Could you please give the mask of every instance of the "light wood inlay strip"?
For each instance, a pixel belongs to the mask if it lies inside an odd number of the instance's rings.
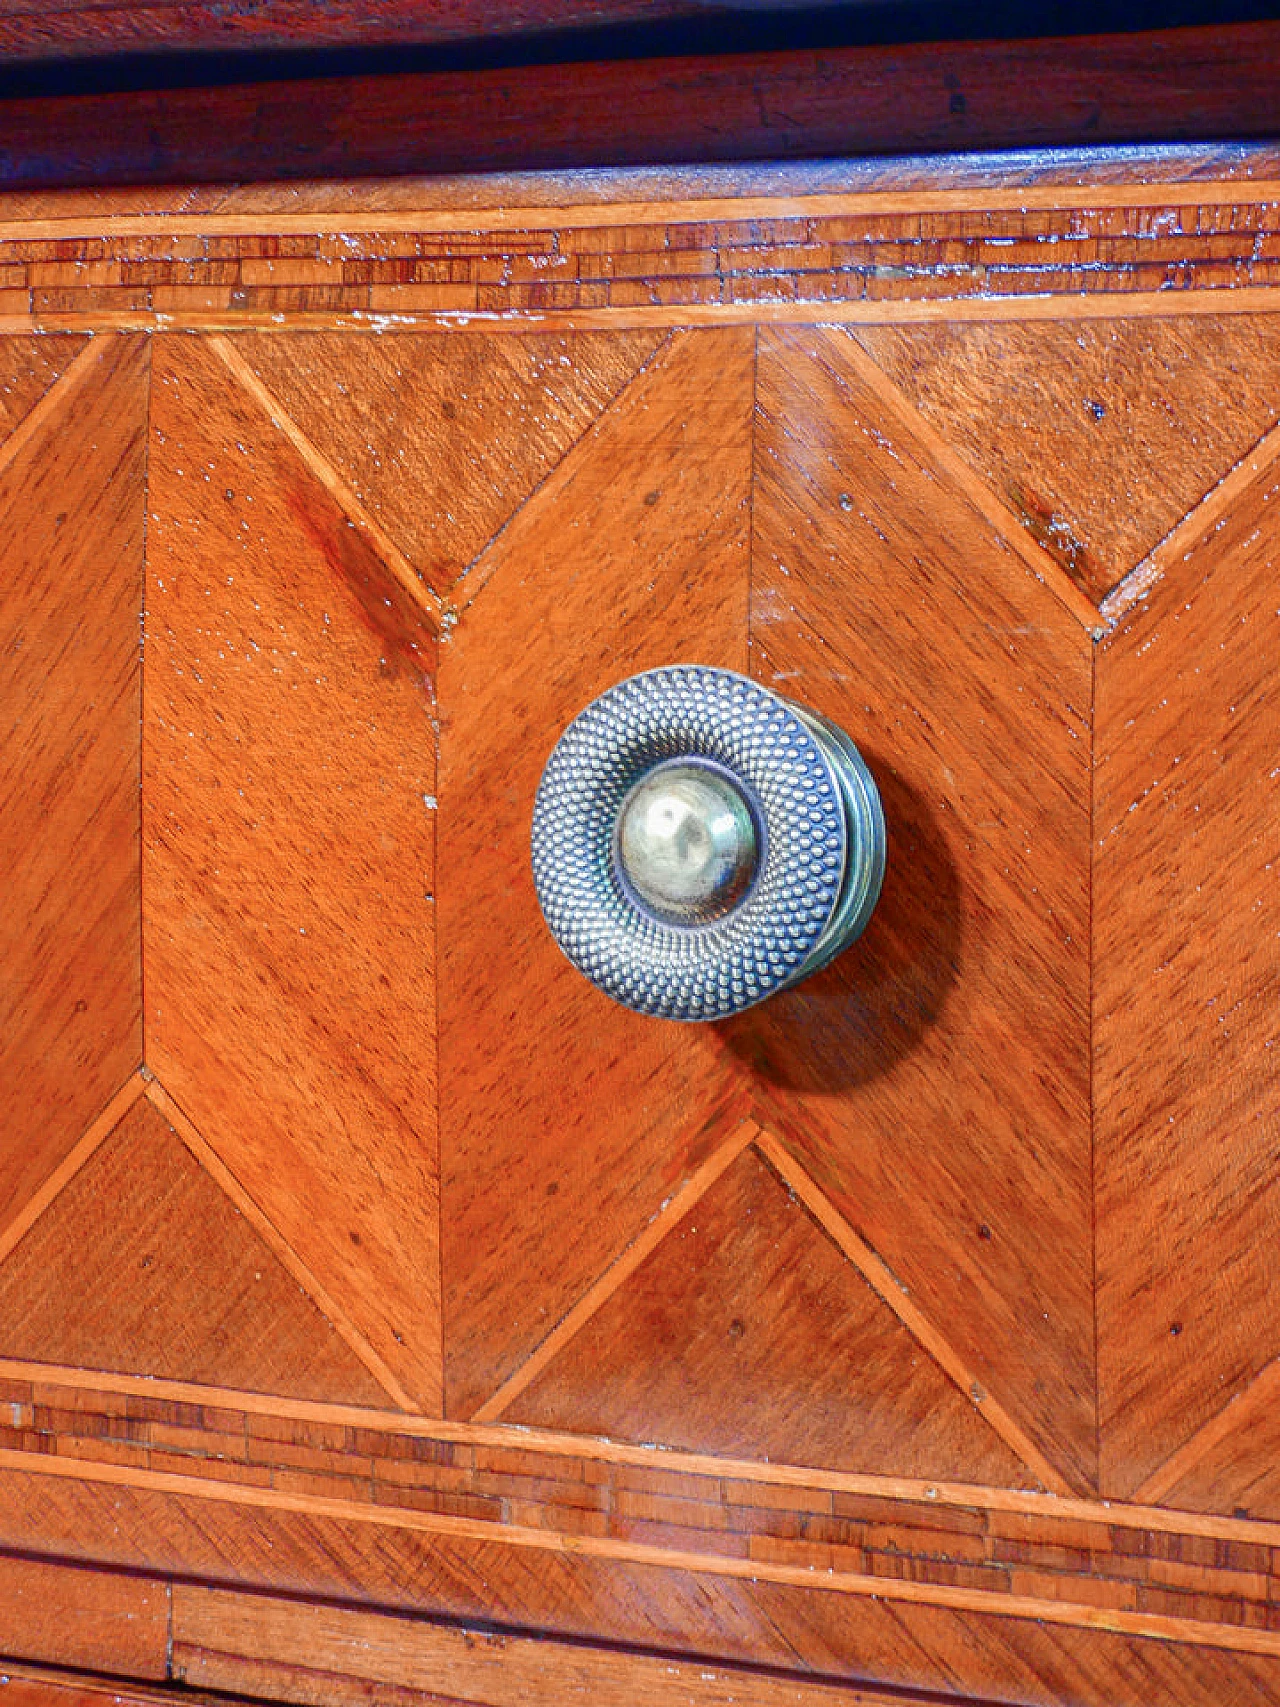
[[[1092,291],[937,298],[834,301],[702,303],[552,311],[516,308],[499,312],[464,309],[428,312],[350,310],[344,313],[267,309],[176,312],[103,309],[0,316],[0,334],[168,330],[230,333],[243,330],[432,331],[465,328],[516,333],[668,328],[741,324],[915,324],[945,321],[974,322],[1164,318],[1253,313],[1280,313],[1280,286],[1239,286],[1159,292]]]
[[[770,1132],[762,1132],[756,1147],[897,1318],[981,1414],[991,1428],[1053,1494],[1070,1496],[1073,1490],[1008,1413],[989,1393],[933,1324],[919,1311],[891,1271],[860,1237],[790,1153]]]
[[[554,1531],[314,1495],[305,1495],[87,1460],[73,1466],[52,1456],[0,1448],[0,1469],[155,1493],[430,1535],[444,1536],[541,1552],[578,1556],[613,1564],[648,1566],[706,1576],[737,1579],[1077,1627],[1280,1657],[1280,1632],[1071,1602],[964,1588],[879,1575],[793,1566],[771,1561],[666,1548],[646,1543]]]
[[[589,229],[630,224],[666,224],[812,218],[870,213],[909,214],[999,210],[1070,211],[1094,209],[1245,205],[1280,202],[1280,180],[1258,179],[1185,180],[1139,184],[1042,184],[994,187],[975,184],[947,189],[890,189],[788,194],[607,201],[558,205],[531,203],[481,208],[434,208],[427,199],[417,208],[381,212],[354,207],[338,211],[290,213],[266,208],[256,211],[197,213],[106,214],[78,209],[63,216],[0,220],[0,241],[31,241],[145,235],[327,234],[420,231],[444,233]]]
[[[1159,1502],[1213,1449],[1232,1434],[1245,1430],[1259,1410],[1271,1409],[1280,1395],[1280,1357],[1265,1366],[1246,1387],[1210,1418],[1137,1488],[1133,1496],[1135,1501]]]
[[[0,1232],[0,1262],[7,1257],[59,1194],[85,1165],[113,1130],[146,1091],[147,1083],[144,1071],[140,1069],[129,1077],[92,1122],[72,1149],[7,1225]]]
[[[57,1707],[65,1699],[71,1707],[82,1707],[86,1700],[100,1698],[103,1707],[173,1707],[173,1689],[163,1683],[94,1675],[83,1670],[71,1670],[24,1661],[15,1664],[6,1658],[3,1667],[4,1687],[23,1699]],[[213,1707],[218,1698],[207,1695],[185,1697],[192,1707]],[[103,1647],[100,1663],[105,1667],[119,1661],[119,1655]],[[159,1592],[171,1595],[171,1584],[159,1584]],[[83,1566],[66,1566],[67,1571],[84,1570]],[[24,1684],[40,1694],[32,1694],[23,1689]]]
[[[1059,564],[1030,534],[999,496],[969,465],[853,338],[843,351],[884,406],[927,453],[927,460],[947,474],[985,519],[995,527],[1027,568],[1088,632],[1096,633],[1105,626],[1094,603],[1065,573]]]
[[[640,1234],[587,1291],[519,1369],[474,1413],[473,1422],[495,1422],[521,1392],[541,1373],[696,1204],[760,1133],[755,1123],[747,1121],[735,1129]]]
[[[199,1164],[210,1175],[315,1304],[396,1406],[411,1413],[416,1404],[400,1385],[395,1376],[341,1308],[321,1281],[310,1271],[200,1133],[190,1119],[156,1078],[150,1078],[144,1089],[148,1099],[173,1128]],[[157,1383],[148,1383],[145,1390],[155,1392]]]
[[[0,475],[40,435],[101,358],[102,350],[92,339],[74,358],[0,444]],[[28,323],[21,329],[31,333],[35,328]]]
[[[440,614],[440,601],[394,541],[305,432],[291,417],[260,379],[229,338],[214,335],[207,341],[245,392],[249,394],[293,446],[306,466],[335,500],[347,517],[366,538],[406,593],[437,625]]]
[[[1174,561],[1190,552],[1230,510],[1251,484],[1280,458],[1280,420],[1262,436],[1254,446],[1101,602],[1100,612],[1114,626],[1153,591]]]
[[[47,1394],[101,1393],[236,1410],[257,1416],[354,1427],[484,1449],[517,1449],[522,1452],[753,1484],[772,1489],[797,1489],[870,1496],[928,1507],[954,1507],[1022,1515],[1045,1520],[1084,1521],[1126,1529],[1257,1543],[1280,1548],[1280,1520],[1230,1517],[1171,1508],[990,1486],[831,1470],[769,1461],[738,1460],[503,1423],[483,1424],[427,1418],[419,1414],[326,1403],[185,1382],[0,1358],[0,1379],[29,1382]],[[80,1460],[67,1458],[71,1476]]]

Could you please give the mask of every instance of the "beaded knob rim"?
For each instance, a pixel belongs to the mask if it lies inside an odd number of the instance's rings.
[[[531,860],[539,905],[562,951],[589,979],[620,1003],[643,1013],[689,1021],[719,1019],[753,1005],[829,960],[865,924],[879,890],[883,864],[883,821],[873,781],[847,735],[746,677],[706,666],[680,664],[630,677],[593,701],[568,725],[547,762],[534,805]],[[615,829],[623,803],[637,782],[655,768],[680,757],[701,760],[728,773],[741,789],[761,830],[757,870],[733,910],[705,923],[679,924],[657,917],[639,902],[617,866]]]

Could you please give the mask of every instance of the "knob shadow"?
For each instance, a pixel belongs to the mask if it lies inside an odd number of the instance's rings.
[[[720,1040],[755,1076],[788,1090],[838,1092],[878,1077],[911,1052],[941,1010],[958,971],[963,936],[960,879],[939,822],[931,808],[889,765],[863,750],[882,798],[887,828],[887,866],[881,897],[865,933],[822,972],[753,1008],[714,1025]]]

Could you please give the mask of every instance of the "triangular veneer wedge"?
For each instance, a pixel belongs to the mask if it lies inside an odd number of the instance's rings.
[[[241,1188],[393,1373],[406,1400],[431,1412],[440,1404],[433,936],[436,629],[288,441],[202,340],[158,337],[155,354],[144,707],[143,872],[148,1064]]]
[[[662,333],[637,331],[513,335],[509,333],[254,334],[234,339],[235,348],[321,453],[343,477],[432,587],[445,591],[640,368],[661,341]]]
[[[64,373],[88,342],[88,337],[76,334],[27,336],[15,335],[0,338],[0,439],[12,431]]]
[[[569,720],[605,688],[633,672],[690,658],[739,670],[746,668],[753,347],[749,328],[676,332],[486,551],[465,586],[483,583],[441,649],[438,900],[444,1310],[448,1415],[472,1416],[503,1385],[699,1167],[722,1137],[733,1071],[710,1028],[664,1026],[612,1003],[567,962],[542,923],[527,854],[532,807],[545,759]]]
[[[141,1059],[138,795],[140,696],[138,634],[142,589],[148,358],[145,339],[107,335],[92,342],[69,375],[27,417],[0,477],[3,570],[0,581],[0,854],[5,893],[0,910],[0,1224],[7,1224],[62,1161]],[[32,371],[26,356],[9,361],[11,385]],[[73,355],[81,340],[54,340],[56,354]]]
[[[754,1150],[747,1150],[508,1411],[506,1420],[720,1454],[886,1474],[1032,1486],[1034,1479]]]
[[[779,327],[760,331],[752,576],[753,673],[849,730],[878,781],[889,831],[885,888],[865,935],[821,974],[716,1028],[753,1077],[762,1123],[774,1130],[1018,1430],[1078,1493],[1096,1481],[1089,1092],[1089,773],[1093,646],[1087,631],[876,385],[877,373],[843,329]]]
[[[1280,766],[1277,762],[1276,661],[1280,654],[1278,486],[1272,464],[1168,568],[1164,583],[1097,650],[1093,887],[1093,1015],[1097,1284],[1102,1491],[1126,1498],[1155,1478],[1280,1352],[1275,1302],[1280,1283],[1276,1135],[1280,1112],[1276,992],[1280,982]],[[1266,1430],[1239,1433],[1237,1451],[1255,1450],[1260,1473],[1269,1463]]]
[[[1280,414],[1280,318],[1272,314],[1152,318],[932,324],[857,328],[857,340],[1090,596],[1098,602],[1244,455]]]
[[[143,1098],[133,1108],[0,1266],[0,1349],[9,1357],[305,1398],[385,1407],[387,1397],[277,1258],[203,1170],[157,1110]]]

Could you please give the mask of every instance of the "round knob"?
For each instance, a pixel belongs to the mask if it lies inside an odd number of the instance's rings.
[[[850,737],[826,719],[733,672],[682,664],[623,680],[582,711],[565,730],[545,766],[534,807],[532,861],[539,904],[558,945],[582,972],[615,1000],[641,1012],[685,1021],[724,1018],[794,984],[827,963],[862,932],[879,896],[885,861],[885,824],[875,784]]]

